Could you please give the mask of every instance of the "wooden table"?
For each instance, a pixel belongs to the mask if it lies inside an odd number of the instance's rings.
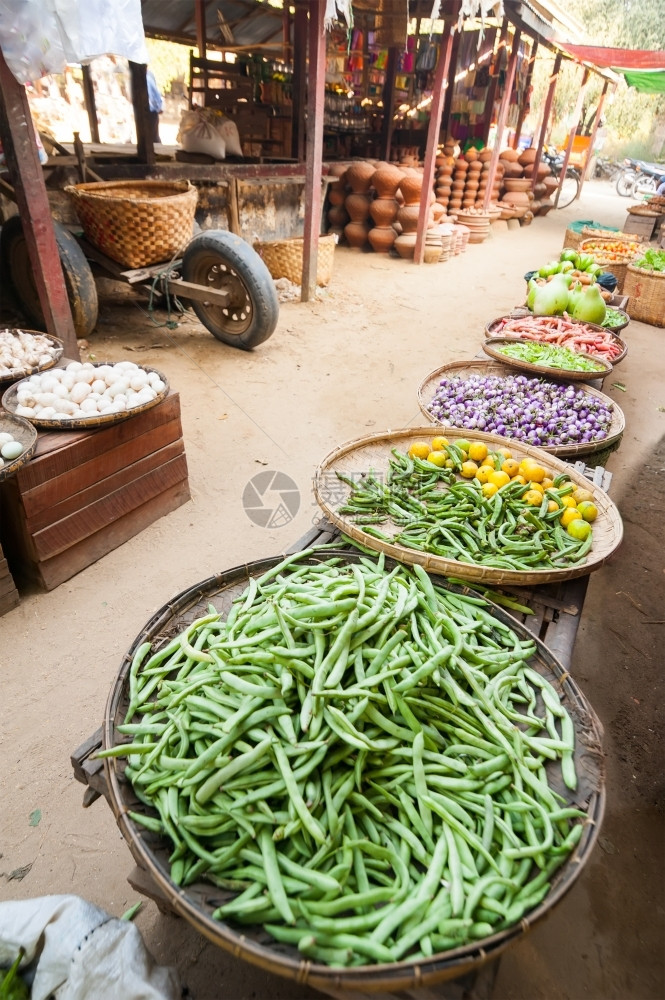
[[[570,668],[575,637],[578,629],[589,576],[561,583],[522,588],[495,588],[517,597],[520,603],[532,609],[533,613],[515,616],[552,651],[566,668]],[[501,957],[491,960],[456,980],[448,980],[434,986],[388,994],[384,992],[368,994],[355,991],[326,990],[326,994],[338,1000],[490,1000]],[[70,758],[76,779],[86,786],[82,806],[87,807],[101,796],[110,799],[102,760],[90,759],[103,742],[101,727],[76,750]],[[173,915],[172,905],[146,870],[134,866],[127,879],[132,888],[153,900],[161,911]],[[324,519],[288,548],[286,555],[309,547],[331,543],[341,538],[337,528]],[[597,486],[609,491],[611,476],[602,466],[591,468],[579,461],[572,465]]]

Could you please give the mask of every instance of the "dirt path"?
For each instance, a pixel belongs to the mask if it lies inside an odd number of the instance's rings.
[[[316,463],[339,442],[376,430],[420,423],[415,387],[428,372],[446,362],[471,357],[478,352],[484,324],[524,298],[523,273],[559,251],[568,219],[587,218],[621,226],[626,205],[605,186],[590,184],[580,206],[539,219],[527,230],[506,233],[442,265],[417,267],[403,261],[338,249],[333,282],[320,303],[283,305],[277,333],[255,353],[244,354],[217,343],[191,316],[173,333],[156,326],[133,302],[106,302],[89,348],[98,360],[127,357],[163,369],[180,394],[193,500],[50,594],[32,594],[0,621],[0,659],[2,675],[0,862],[0,900],[64,892],[80,894],[118,916],[138,898],[125,881],[133,860],[105,803],[81,809],[82,788],[73,778],[68,755],[101,723],[105,702],[123,653],[151,614],[179,591],[221,569],[284,550],[311,525],[318,513],[310,489]],[[629,354],[605,389],[626,412],[627,428],[621,447],[607,462],[614,476],[611,492],[624,517],[625,541],[615,559],[592,578],[576,647],[573,671],[605,727],[608,803],[600,844],[575,887],[545,922],[504,955],[495,992],[495,1000],[648,1000],[663,997],[663,747],[660,711],[663,699],[665,397],[662,356],[663,331],[632,322],[627,332]],[[236,960],[209,943],[182,920],[163,916],[148,902],[136,921],[157,960],[176,965],[196,1000],[295,999],[315,994]],[[298,515],[282,527],[260,528],[242,510],[244,485],[262,468],[288,473],[301,492]],[[42,822],[32,828],[28,817],[39,808]],[[30,866],[21,880],[9,874]]]

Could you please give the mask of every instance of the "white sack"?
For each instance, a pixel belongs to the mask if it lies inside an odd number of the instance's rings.
[[[0,902],[0,966],[10,966],[22,947],[26,953],[20,971],[29,965],[34,972],[31,1000],[46,1000],[52,995],[58,1000],[174,1000],[182,996],[177,974],[173,969],[156,965],[146,949],[138,928],[129,922],[114,918],[93,904],[73,895],[54,895],[29,900]]]
[[[218,160],[226,159],[226,143],[216,126],[209,119],[204,112],[195,109],[183,112],[177,137],[183,149],[188,152],[208,155]]]

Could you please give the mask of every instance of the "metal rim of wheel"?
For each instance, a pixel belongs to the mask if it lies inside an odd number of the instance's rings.
[[[632,194],[637,175],[633,172],[623,172],[618,178],[616,182],[616,189],[618,194],[622,197],[630,197]]]
[[[199,302],[199,308],[207,314],[214,325],[233,336],[240,336],[248,330],[253,320],[254,310],[249,290],[241,277],[229,262],[220,258],[219,254],[201,252],[194,264],[194,273],[189,280],[200,285],[229,292],[230,297],[228,305],[222,306]]]
[[[579,180],[577,176],[567,174],[563,181],[559,195],[559,199],[557,204],[557,208],[562,209],[568,207],[577,198],[579,191]]]

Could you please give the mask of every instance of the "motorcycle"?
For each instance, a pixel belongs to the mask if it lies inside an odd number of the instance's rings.
[[[645,195],[655,193],[659,184],[661,176],[665,176],[665,164],[654,163],[636,159],[626,158],[624,162],[624,173],[617,179],[616,188],[620,195],[626,197],[641,197]]]

